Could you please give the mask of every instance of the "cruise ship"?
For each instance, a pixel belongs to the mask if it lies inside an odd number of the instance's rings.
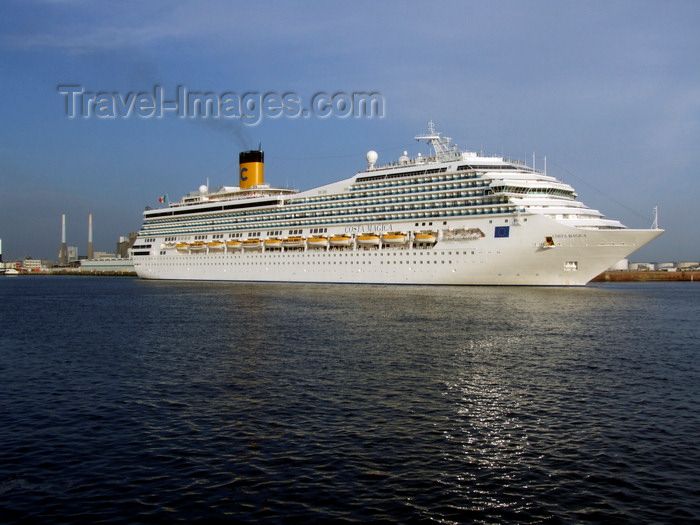
[[[520,161],[458,149],[429,122],[429,131],[414,138],[430,143],[430,153],[409,158],[407,151],[394,162],[379,165],[377,152],[367,152],[365,169],[352,177],[304,191],[271,186],[264,182],[264,152],[259,149],[239,153],[239,186],[203,187],[162,208],[144,210],[143,225],[131,250],[136,275],[147,279],[339,283],[462,285],[534,285],[581,286],[662,233],[661,229],[631,229],[580,202],[572,187]]]

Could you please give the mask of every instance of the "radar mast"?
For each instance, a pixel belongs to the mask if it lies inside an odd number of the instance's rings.
[[[431,120],[428,124],[428,133],[415,136],[415,141],[427,140],[433,150],[435,157],[440,160],[450,157],[454,157],[456,151],[457,145],[449,145],[452,139],[448,137],[441,137],[440,133],[435,130],[435,123]]]

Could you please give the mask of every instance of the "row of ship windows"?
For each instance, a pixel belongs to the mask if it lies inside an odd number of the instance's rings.
[[[416,193],[426,193],[432,191],[443,190],[456,190],[468,188],[476,188],[490,186],[488,181],[446,185],[440,187],[430,186],[416,187],[399,191],[394,190],[390,193],[385,191],[379,192],[374,191],[365,193],[360,197],[367,198],[390,195],[394,195]],[[535,195],[550,195],[569,198],[575,198],[575,193],[569,190],[554,188],[536,188],[503,186],[494,189],[494,191],[502,193],[528,194]],[[322,202],[330,200],[326,198],[317,198],[315,199],[308,199],[309,202]],[[331,200],[354,198],[356,196],[348,196],[332,197]],[[473,191],[467,192],[470,196],[474,195]]]
[[[441,186],[451,186],[443,183],[443,181],[450,180],[464,181],[482,178],[486,172],[480,172],[467,175],[461,174],[451,174],[436,177],[401,180],[394,180],[376,183],[358,183],[348,189],[353,192],[364,190],[374,190],[388,188],[397,188],[409,186],[415,186],[418,184],[442,183]],[[469,182],[469,186],[489,185],[488,181]],[[507,166],[499,169],[516,170],[522,173],[522,170],[513,166]],[[488,170],[492,171],[500,168],[493,167]]]
[[[257,253],[252,254],[248,253],[243,254],[239,253],[219,256],[219,260],[224,260],[229,261],[244,258],[246,259],[253,258],[257,260],[261,258],[270,259],[283,258],[281,259],[330,258],[357,258],[361,257],[376,258],[392,257],[400,258],[400,256],[434,258],[456,255],[475,255],[476,251],[472,250],[462,251],[455,250],[455,251],[418,250],[414,252],[402,251],[403,250],[381,252],[381,251],[364,250],[362,251],[343,251],[331,252],[319,251],[318,253],[308,252],[287,252],[283,253],[271,252],[264,255]],[[171,260],[175,260],[179,263],[183,261],[196,261],[204,257],[211,261],[211,255],[193,256],[183,255],[170,257]],[[215,262],[209,264],[218,264]]]
[[[374,189],[378,188],[403,186],[419,184],[428,182],[429,183],[441,182],[449,180],[461,180],[474,179],[482,177],[483,173],[473,173],[469,174],[459,173],[455,173],[429,177],[422,177],[398,180],[399,178],[408,175],[403,173],[398,174],[394,174],[388,178],[384,176],[376,177],[377,181],[373,182],[369,182],[366,178],[359,178],[354,186],[349,189],[355,191],[366,189]],[[385,181],[387,182],[379,182],[379,180]],[[395,177],[397,179],[390,180]]]
[[[195,235],[194,238],[195,242],[197,240],[207,240],[209,236],[207,235]],[[224,235],[222,234],[213,234],[210,239],[223,239]]]
[[[515,209],[510,207],[475,208],[462,211],[456,210],[428,210],[417,213],[385,213],[380,216],[366,217],[349,216],[341,219],[332,219],[321,216],[301,219],[297,218],[291,218],[285,219],[292,224],[275,223],[268,226],[285,228],[294,225],[302,226],[312,224],[319,221],[328,222],[335,224],[348,224],[360,222],[364,223],[371,222],[382,222],[454,216],[492,215],[509,213],[513,213]],[[251,222],[268,221],[267,217],[258,219],[240,220],[233,222],[221,220],[217,221],[200,221],[190,224],[144,224],[143,230],[155,233],[168,231],[173,228],[181,229],[185,227],[191,228],[188,232],[201,231],[205,229],[210,230],[229,229],[233,227],[255,227]],[[285,218],[278,218],[279,221]]]
[[[574,196],[573,192],[569,190],[558,189],[554,188],[536,188],[514,187],[508,187],[504,186],[502,187],[494,187],[492,191],[499,193],[513,193],[518,194],[541,195],[550,195],[573,198]]]
[[[322,199],[318,201],[329,200],[362,199],[387,195],[424,193],[432,191],[458,190],[463,189],[486,187],[490,185],[491,180],[475,180],[473,181],[460,181],[444,184],[427,183],[418,185],[414,184],[409,185],[405,184],[389,184],[368,188],[361,191],[354,188],[349,189],[354,191],[352,194]],[[310,198],[308,202],[313,202]]]
[[[383,193],[378,195],[374,198],[362,200],[366,202],[349,202],[344,203],[330,202],[325,203],[321,202],[313,205],[299,206],[292,209],[285,207],[285,211],[294,212],[300,212],[321,209],[334,209],[351,208],[383,205],[388,204],[430,201],[444,199],[481,197],[490,193],[489,188],[485,189],[474,189],[468,190],[442,191],[439,193],[435,193],[436,190],[425,191],[413,194],[408,194],[404,192]],[[356,201],[360,199],[352,199]]]
[[[258,217],[262,215],[272,215],[287,214],[302,215],[309,212],[315,212],[325,210],[337,210],[341,213],[372,213],[372,207],[386,207],[390,204],[394,209],[398,206],[408,204],[414,206],[419,203],[428,203],[433,204],[436,200],[461,198],[470,200],[455,201],[451,206],[468,206],[488,204],[508,201],[503,197],[496,198],[478,199],[490,193],[488,189],[487,191],[452,192],[445,192],[438,194],[427,194],[400,199],[396,197],[377,199],[362,204],[354,203],[343,203],[329,204],[322,206],[303,206],[292,209],[286,207],[282,210],[272,208],[262,210],[239,212],[217,213],[206,215],[198,220],[206,220],[221,217]],[[154,219],[152,223],[192,221],[193,217],[185,217],[173,218],[173,217]]]
[[[419,184],[414,180],[382,185],[375,188],[371,191],[366,190],[361,192],[355,186],[348,189],[354,193],[335,194],[328,196],[321,196],[302,198],[296,198],[292,197],[284,202],[286,209],[292,208],[296,210],[305,210],[317,208],[319,204],[327,203],[333,205],[339,201],[352,201],[365,200],[373,198],[400,195],[423,194],[438,191],[449,191],[453,192],[466,189],[483,188],[490,186],[490,181],[483,180],[464,181],[465,177],[460,177],[457,182],[445,184],[435,184],[436,181],[424,183],[422,178]],[[391,188],[391,191],[374,191],[382,188]],[[246,214],[250,208],[242,207],[247,208],[237,214]],[[407,186],[411,187],[397,188],[397,186]],[[469,195],[475,194],[472,190]],[[465,195],[468,192],[459,192]],[[344,206],[354,205],[351,203]]]
[[[209,240],[224,239],[224,234],[202,235],[195,235],[193,240]],[[190,236],[182,237],[184,236],[173,236],[164,238],[166,242],[170,241],[191,240]],[[273,230],[264,232],[268,237],[273,236],[280,236],[284,234],[283,230]],[[229,239],[240,238],[245,236],[244,232],[235,232],[227,234]],[[286,235],[301,235],[304,230],[302,229],[292,229],[287,231]],[[315,228],[310,229],[310,233],[326,233],[328,228]],[[261,236],[262,232],[258,231],[246,233],[248,237],[257,237]],[[149,247],[151,246],[135,246],[136,248]]]
[[[453,260],[443,260],[425,261],[421,260],[407,261],[400,260],[398,261],[395,260],[391,261],[386,261],[386,264],[439,264],[453,264]],[[323,262],[310,261],[309,264],[369,264],[373,264],[372,260],[364,261],[351,261],[336,261],[321,263]],[[220,266],[221,263],[203,262],[194,262],[192,266]],[[297,264],[296,263],[280,261],[273,261],[266,264],[277,265]],[[161,266],[182,266],[182,263],[155,263]],[[249,262],[242,262],[237,265],[258,265],[261,263]],[[384,261],[379,261],[378,264],[384,264]]]
[[[228,234],[228,239],[233,239],[246,237],[253,238],[257,238],[261,236],[261,231],[256,231],[252,232],[233,232]],[[164,242],[191,241],[192,239],[190,235],[179,235],[177,236],[168,236],[163,239]],[[201,240],[206,241],[210,239],[224,239],[224,234],[212,234],[210,238],[209,235],[195,235],[193,240]],[[324,234],[328,232],[328,228],[309,228],[309,234]],[[291,236],[304,234],[305,229],[291,229],[287,231],[286,235]],[[282,229],[274,231],[267,231],[265,236],[280,236],[284,234]],[[421,224],[423,226],[433,226],[433,221],[427,222],[415,223],[416,228]],[[152,245],[136,245],[132,248],[150,248]],[[156,238],[149,238],[142,242],[156,242]],[[444,220],[443,225],[448,224]]]
[[[279,236],[283,235],[283,230],[273,230],[265,232],[267,236]],[[304,230],[302,229],[292,229],[287,231],[286,235],[301,235]],[[228,236],[229,239],[244,237],[244,232],[237,232],[235,233],[229,233]],[[309,233],[323,233],[327,232],[327,228],[312,228]],[[248,232],[248,237],[258,237],[262,234],[259,232]],[[211,239],[223,239],[225,234],[216,234],[211,237]],[[198,240],[207,240],[207,235],[198,235],[193,239]],[[164,240],[169,241],[183,240],[181,237],[169,237]],[[189,236],[188,238],[184,240],[189,240]]]
[[[430,191],[434,191],[440,189],[459,189],[489,186],[490,180],[481,180],[473,178],[470,181],[462,177],[457,179],[453,182],[445,183],[434,180],[428,181],[418,181],[414,180],[406,181],[397,181],[381,184],[372,184],[350,187],[351,195],[341,195],[323,198],[314,198],[317,200],[328,200],[365,198],[387,194],[390,189],[394,193],[412,193]],[[314,202],[310,198],[308,202]]]
[[[360,194],[339,194],[328,196],[310,197],[298,200],[298,205],[296,199],[287,200],[287,207],[298,206],[302,207],[298,209],[311,209],[317,206],[302,206],[302,203],[310,203],[315,204],[327,202],[332,203],[342,200],[361,200],[373,197],[380,197],[390,195],[397,195],[416,194],[447,190],[452,191],[473,188],[481,188],[489,186],[489,181],[471,181],[467,182],[437,185],[425,184],[417,185],[413,183],[411,188],[406,188],[400,191],[393,191],[389,193],[385,191],[373,191]],[[246,210],[238,213],[245,214]]]
[[[395,178],[415,176],[431,174],[444,173],[447,171],[447,167],[443,167],[439,168],[432,168],[417,170],[395,173],[386,173],[377,175],[363,176],[356,179],[358,182],[362,182]]]
[[[192,217],[153,221],[148,224],[162,226],[169,225],[176,226],[223,223],[229,223],[233,219],[237,223],[277,220],[301,219],[309,217],[317,217],[359,214],[385,213],[418,210],[439,210],[445,208],[467,208],[466,212],[478,206],[488,206],[484,210],[490,209],[496,205],[506,204],[509,200],[504,197],[492,197],[473,201],[452,201],[415,203],[408,206],[400,206],[396,205],[388,206],[377,206],[373,208],[361,209],[334,210],[330,215],[324,211],[309,213],[287,213],[279,217],[280,212],[273,210],[248,215],[248,217],[238,217],[234,215],[223,216],[219,214],[194,218]]]
[[[414,171],[358,177],[357,180],[358,185],[367,186],[371,186],[370,182],[395,179],[406,178],[413,176],[427,175],[439,173],[444,175],[429,177],[420,177],[416,179],[409,179],[408,184],[416,180],[420,181],[427,180],[438,181],[467,178],[475,178],[483,176],[487,171],[504,170],[516,170],[521,172],[525,170],[532,173],[538,173],[533,169],[527,168],[524,163],[516,162],[519,165],[506,164],[484,165],[472,165],[466,164],[457,166],[457,172],[462,172],[467,171],[470,173],[452,173],[446,174],[447,167]],[[407,182],[398,180],[398,184],[406,184]]]

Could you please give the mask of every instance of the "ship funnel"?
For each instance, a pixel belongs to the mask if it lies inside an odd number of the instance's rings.
[[[262,185],[264,184],[264,154],[262,150],[252,150],[239,153],[239,185],[241,189],[247,189]]]

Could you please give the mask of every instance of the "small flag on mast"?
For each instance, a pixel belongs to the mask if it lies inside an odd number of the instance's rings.
[[[167,201],[167,195],[162,195],[164,196],[159,197],[158,200],[159,203],[162,203]]]

